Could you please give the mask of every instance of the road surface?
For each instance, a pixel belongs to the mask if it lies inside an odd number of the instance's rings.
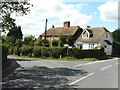
[[[39,88],[43,87],[47,88],[51,87],[62,88],[118,88],[118,67],[119,61],[118,63],[118,58],[111,59],[111,60],[93,61],[83,61],[85,62],[77,61],[66,61],[48,60],[34,60],[26,59],[22,58],[22,59],[14,57],[7,57],[13,59],[12,61],[15,61],[21,66],[18,68],[11,74],[7,77],[3,79],[3,88]]]

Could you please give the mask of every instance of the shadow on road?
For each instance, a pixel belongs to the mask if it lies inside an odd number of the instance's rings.
[[[21,67],[20,66],[16,61],[13,61],[13,59],[7,59],[11,62],[11,66],[10,66],[4,70],[2,72],[2,78],[4,78],[8,76],[9,74],[13,73],[16,69],[17,68]]]
[[[44,67],[40,67],[34,66],[36,67],[31,67],[27,68],[21,67],[15,70],[13,74],[10,75],[2,81],[4,82],[3,87],[3,88],[7,88],[5,87],[10,88],[44,88],[42,87],[48,88],[52,87],[59,88],[68,88],[72,87],[68,85],[69,83],[69,81],[67,77],[70,76],[82,75],[86,75],[88,72],[83,71],[85,70],[79,70],[67,68],[52,68]]]

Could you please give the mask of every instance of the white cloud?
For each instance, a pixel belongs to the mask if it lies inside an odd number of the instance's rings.
[[[118,20],[118,2],[114,2],[110,1],[112,2],[107,2],[104,4],[98,7],[98,9],[100,12],[100,18],[105,21],[112,22],[117,22]]]
[[[87,15],[80,12],[80,10],[84,8],[85,7],[87,7],[87,4],[86,3],[74,4],[66,4],[62,2],[64,1],[60,0],[51,0],[53,1],[49,0],[31,0],[29,1],[33,4],[33,8],[32,6],[31,9],[30,14],[21,17],[21,16],[18,17],[12,16],[18,20],[15,21],[19,24],[17,25],[21,25],[22,29],[24,35],[28,34],[37,35],[37,36],[43,33],[44,32],[45,24],[45,20],[47,17],[48,21],[48,28],[50,28],[54,23],[55,27],[59,26],[63,26],[63,22],[69,20],[71,23],[71,25],[79,25],[79,26],[89,23],[92,19],[92,15]]]

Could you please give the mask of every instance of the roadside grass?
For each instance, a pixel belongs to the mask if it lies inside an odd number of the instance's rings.
[[[65,57],[59,58],[45,57],[36,57],[38,58],[31,56],[33,57],[25,56],[19,56],[12,54],[14,55],[8,55],[10,56],[14,56],[20,58],[25,58],[29,59],[30,58],[32,60],[54,60],[67,61],[99,61],[99,59],[93,58],[89,58],[77,59],[73,57]],[[101,60],[101,59],[100,58],[100,60]]]
[[[31,56],[33,57],[27,56],[19,56],[14,54],[12,55],[8,55],[10,56],[14,56],[20,58],[24,58],[34,60],[54,60],[67,61],[97,61],[102,60],[111,59],[116,58],[112,56],[108,56],[96,58],[87,58],[77,59],[73,57],[64,57],[60,58],[46,57],[37,57]]]

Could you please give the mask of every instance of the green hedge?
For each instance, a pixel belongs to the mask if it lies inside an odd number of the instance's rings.
[[[72,51],[73,58],[74,57],[78,59],[81,58],[95,58],[104,57],[105,53],[104,52],[104,48],[98,49],[100,50],[96,49],[86,50],[81,50],[78,48],[73,48]]]
[[[42,47],[41,50],[41,56],[44,57],[50,57],[50,49],[47,47]]]
[[[41,46],[34,46],[33,51],[34,56],[37,57],[41,57],[41,53],[42,49]]]
[[[32,46],[23,46],[20,48],[20,52],[22,56],[30,56],[31,58],[33,51],[33,50]]]
[[[64,54],[63,49],[62,47],[54,47],[50,49],[51,51],[51,56],[54,58],[59,58],[61,54],[62,57],[63,56],[63,52]]]
[[[114,42],[113,45],[113,51],[112,55],[115,56],[116,56],[120,57],[120,43],[116,42]]]

